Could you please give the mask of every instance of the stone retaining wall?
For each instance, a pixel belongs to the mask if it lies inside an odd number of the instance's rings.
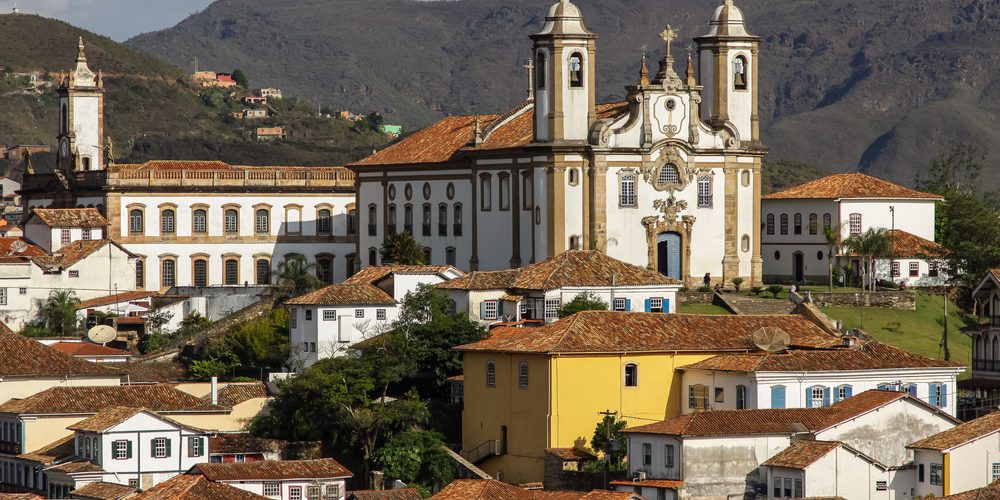
[[[681,304],[709,304],[713,303],[713,298],[714,292],[710,291],[708,292],[688,291],[686,292],[678,292],[677,295],[678,302]]]
[[[818,307],[878,307],[911,310],[916,310],[916,293],[912,291],[887,291],[883,292],[848,292],[842,293],[832,292],[808,292],[804,294],[810,298],[813,304]]]

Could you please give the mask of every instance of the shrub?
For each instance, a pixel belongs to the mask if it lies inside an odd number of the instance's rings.
[[[764,288],[760,286],[753,286],[750,288],[750,292],[755,295],[759,296],[764,290]]]
[[[784,290],[784,287],[780,285],[769,285],[766,290],[767,292],[772,294],[773,298],[777,299],[779,294]]]
[[[682,286],[679,290],[679,292],[683,293],[691,291],[690,290],[690,288],[686,286]]]
[[[745,282],[744,278],[740,277],[735,277],[730,280],[730,281],[734,286],[737,292],[739,292],[742,284]]]
[[[697,289],[698,292],[706,293],[704,292],[711,292],[712,290],[712,288],[708,286],[702,286]]]

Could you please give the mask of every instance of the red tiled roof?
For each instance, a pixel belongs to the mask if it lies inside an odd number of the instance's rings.
[[[77,473],[100,472],[104,472],[103,468],[88,460],[80,459],[76,459],[49,467],[47,470],[54,470],[63,472],[68,474]]]
[[[267,398],[268,396],[266,388],[264,384],[259,382],[250,382],[248,383],[231,383],[218,390],[218,404],[224,406],[231,407],[242,403],[252,399]],[[210,402],[211,395],[209,395],[204,398]]]
[[[611,352],[718,351],[753,351],[757,349],[752,340],[752,333],[763,327],[777,327],[791,334],[791,347],[820,348],[836,347],[840,341],[800,315],[712,315],[639,313],[608,311],[582,311],[564,319],[538,328],[506,328],[500,332],[494,329],[489,337],[476,343],[461,345],[454,349],[461,351],[562,353]]]
[[[91,500],[119,500],[124,499],[136,493],[135,488],[119,484],[100,481],[96,481],[85,485],[71,492],[74,498],[79,498]]]
[[[0,493],[0,500],[44,500],[46,497],[33,493]]]
[[[594,490],[589,492],[569,491],[528,490],[506,483],[491,479],[456,479],[430,498],[437,500],[629,500],[637,497],[632,493],[601,490]]]
[[[438,289],[473,290],[506,290],[512,286],[520,270],[518,269],[509,269],[511,270],[491,271],[474,271],[464,276],[452,279],[435,285]]]
[[[562,460],[568,461],[593,460],[597,458],[596,456],[580,448],[548,448],[543,451]]]
[[[933,450],[944,451],[954,448],[978,438],[995,433],[1000,432],[1000,411],[996,411],[920,440],[908,445],[907,448],[929,449]]]
[[[50,227],[73,227],[92,228],[108,226],[109,222],[96,208],[67,208],[63,209],[35,208],[32,213],[39,218],[43,223]]]
[[[132,255],[130,252],[116,242],[105,239],[99,240],[78,240],[61,247],[50,256],[45,256],[33,257],[31,260],[41,267],[56,268],[65,269],[70,267],[94,253],[106,247],[109,243],[117,247],[128,255]]]
[[[181,474],[137,495],[134,500],[202,500],[206,499],[219,500],[265,500],[268,498],[221,483],[216,483],[201,475],[189,474]]]
[[[760,465],[798,469],[804,469],[830,452],[841,446],[841,442],[831,441],[800,440],[793,443],[787,448],[781,451],[764,462]]]
[[[104,409],[115,406],[124,406],[147,409],[161,413],[184,412],[223,412],[227,410],[223,407],[207,403],[199,398],[167,385],[126,385],[118,386],[54,387],[23,399],[12,399],[0,405],[0,412],[34,415],[74,414],[79,415],[95,414]]]
[[[638,480],[634,481],[630,480],[616,480],[610,481],[611,485],[627,486],[632,487],[645,487],[658,488],[677,489],[683,486],[684,481],[678,480],[647,479],[645,480]]]
[[[36,462],[43,464],[48,464],[59,459],[71,457],[75,455],[75,449],[74,436],[71,434],[34,451],[18,455],[17,458]]]
[[[241,454],[264,453],[279,453],[284,447],[286,442],[281,440],[261,438],[254,436],[247,432],[240,432],[238,433],[220,433],[210,438],[209,445],[209,449],[212,454]]]
[[[347,497],[348,500],[422,500],[422,497],[417,489],[413,488],[396,488],[398,489],[380,490],[356,490],[351,492]]]
[[[348,284],[342,283],[328,286],[320,289],[291,299],[286,301],[286,305],[395,305],[395,300],[380,288],[367,284]]]
[[[941,500],[1000,500],[1000,478],[989,485],[984,487],[952,495],[941,497]]]
[[[128,356],[131,354],[125,351],[87,342],[57,342],[49,347],[64,353],[75,356]]]
[[[39,247],[20,237],[0,237],[0,258],[15,257],[22,256],[26,257],[43,256],[47,253]],[[19,242],[25,245],[24,250],[15,254],[11,249],[11,247],[15,242]]]
[[[850,371],[878,369],[933,368],[964,367],[961,363],[935,359],[907,352],[876,341],[864,341],[850,348],[836,348],[825,350],[792,350],[780,353],[754,352],[756,353],[722,354],[682,367],[687,370],[694,369],[720,371],[753,372]]]
[[[468,115],[447,117],[364,159],[349,165],[351,167],[363,167],[377,165],[434,163],[442,163],[456,160],[468,151],[501,149],[522,147],[530,144],[533,138],[533,109],[528,109],[510,118],[508,114]],[[601,119],[619,116],[629,110],[626,102],[599,104],[596,108],[597,117]],[[471,146],[474,136],[477,118],[482,131],[489,131],[485,141],[477,146]],[[504,122],[491,130],[497,120]]]
[[[933,258],[939,258],[945,256],[947,252],[941,245],[933,241],[928,240],[902,230],[897,229],[889,231],[890,240],[892,243],[893,251],[892,255],[896,258],[918,258],[922,259]]]
[[[221,463],[212,463],[196,465],[193,471],[199,472],[212,481],[247,481],[270,480],[315,479],[347,478],[352,477],[353,473],[331,458],[311,460],[293,460]]]
[[[369,266],[364,268],[356,274],[350,277],[343,282],[345,284],[373,284],[392,274],[442,274],[452,270],[458,274],[465,274],[453,267],[445,265],[440,266],[422,265],[383,265],[381,266]]]
[[[912,190],[878,178],[859,173],[843,173],[830,175],[774,193],[761,197],[765,200],[784,199],[850,199],[854,198],[865,199],[921,199],[936,200],[943,199],[939,195]]]
[[[12,332],[4,325],[0,332],[0,364],[0,376],[56,376],[61,377],[102,376],[111,377],[120,376],[124,371],[120,368],[116,368],[83,360],[64,353],[31,339]]]
[[[126,291],[111,295],[96,298],[83,301],[78,304],[77,309],[80,310],[107,305],[139,301],[143,299],[148,299],[158,295],[158,292],[152,291],[137,290],[135,291]]]

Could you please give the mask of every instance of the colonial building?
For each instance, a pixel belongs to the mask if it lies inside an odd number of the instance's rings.
[[[918,472],[915,487],[915,496],[946,496],[984,487],[1000,479],[1000,412],[994,412],[910,444],[907,448],[913,450],[916,465]]]
[[[967,330],[972,340],[972,379],[960,381],[959,388],[973,391],[978,407],[994,408],[1000,396],[1000,269],[991,269],[972,293],[974,301],[974,310],[979,320],[979,324]]]
[[[61,108],[58,159],[53,172],[28,171],[20,192],[24,208],[95,208],[107,220],[105,237],[113,239],[137,256],[134,278],[125,289],[165,290],[177,286],[237,286],[272,283],[272,270],[287,257],[300,254],[316,264],[318,276],[326,282],[340,281],[353,273],[355,241],[354,173],[338,167],[233,166],[220,161],[151,161],[141,165],[115,164],[113,146],[104,136],[104,79],[89,69],[81,42],[76,66],[60,83]]]
[[[839,253],[840,243],[832,256],[824,232],[832,228],[841,243],[853,235],[859,235],[872,228],[890,230],[891,249],[889,258],[878,259],[875,270],[877,278],[921,286],[943,285],[946,277],[941,273],[939,259],[944,255],[940,246],[934,242],[935,205],[943,199],[938,195],[916,191],[865,174],[849,173],[828,176],[764,196],[762,202],[764,275],[766,282],[827,282],[831,257],[836,265],[852,268],[854,276],[860,276],[861,257]]]
[[[760,171],[766,149],[760,142],[758,116],[758,60],[760,39],[747,32],[742,12],[728,0],[714,12],[707,34],[695,38],[697,61],[688,59],[685,78],[676,74],[672,45],[679,33],[668,25],[661,34],[667,52],[656,75],[649,77],[644,56],[636,79],[621,103],[596,103],[597,36],[586,28],[580,8],[565,0],[551,6],[541,31],[533,36],[529,98],[503,114],[449,117],[349,167],[356,172],[361,232],[356,252],[367,265],[376,265],[377,249],[388,234],[408,230],[425,246],[433,264],[452,264],[467,270],[499,270],[541,261],[570,249],[598,250],[620,260],[645,267],[690,284],[708,274],[715,283],[742,276],[749,283],[760,283],[762,274],[759,232]]]
[[[239,489],[267,497],[292,500],[307,498],[320,498],[334,500],[344,500],[346,493],[346,480],[353,477],[353,473],[331,458],[324,459],[285,461],[266,461],[222,463],[206,463],[200,464],[191,469],[190,474],[198,474],[213,482],[226,484]]]

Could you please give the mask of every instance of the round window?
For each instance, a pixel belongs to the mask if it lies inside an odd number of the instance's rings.
[[[407,201],[411,200],[413,194],[413,190],[411,184],[407,183],[404,188],[404,194],[405,198]]]
[[[449,182],[446,187],[446,194],[448,199],[450,200],[454,199],[455,193],[455,188],[454,184]]]
[[[390,200],[395,200],[396,196],[396,189],[395,185],[390,185],[388,189],[388,196]]]
[[[430,198],[431,194],[431,186],[429,183],[425,182],[422,189],[423,193],[423,196],[425,200]]]
[[[675,101],[671,99],[672,100],[667,100],[665,106],[668,111],[673,111],[676,107],[676,103]]]
[[[824,255],[823,251],[817,251],[817,260],[818,260],[822,261],[824,259]]]
[[[774,259],[776,260],[780,260],[781,256],[780,251],[775,251],[774,254]]]

